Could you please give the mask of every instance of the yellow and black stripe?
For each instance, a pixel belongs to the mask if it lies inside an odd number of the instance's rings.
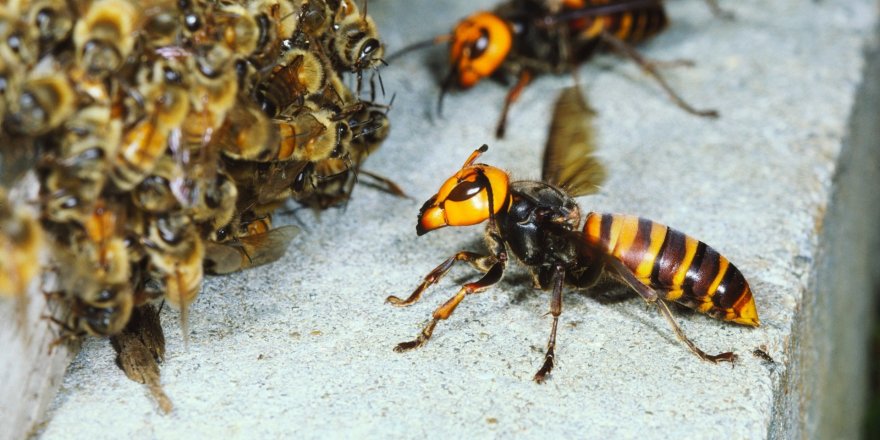
[[[644,284],[656,290],[663,299],[677,302],[718,319],[735,322],[743,325],[758,326],[759,322],[753,296],[748,284],[740,271],[723,256],[705,243],[667,226],[645,219],[633,216],[602,213],[590,213],[587,217],[584,228],[585,240],[592,246],[619,260]]]
[[[626,10],[599,14],[595,17],[576,20],[572,22],[572,26],[581,39],[591,40],[596,38],[604,31],[611,33],[621,40],[635,44],[643,41],[663,31],[669,23],[662,2],[633,2],[632,8]],[[627,2],[620,0],[565,0],[562,8],[566,12],[573,12],[581,9]]]

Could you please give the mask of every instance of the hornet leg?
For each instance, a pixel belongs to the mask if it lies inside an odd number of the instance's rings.
[[[402,299],[393,295],[387,297],[385,301],[397,306],[408,306],[418,301],[421,297],[423,292],[431,285],[436,283],[449,271],[456,261],[465,261],[469,263],[474,267],[483,272],[487,272],[494,263],[496,263],[496,258],[492,256],[485,256],[471,252],[462,251],[447,259],[428,274],[423,281],[412,293],[408,298]]]
[[[496,138],[503,139],[505,132],[507,115],[510,107],[520,96],[522,92],[532,79],[532,75],[530,71],[525,68],[519,75],[517,82],[509,91],[506,97],[502,112],[496,127]]]
[[[704,0],[714,15],[718,18],[725,20],[732,20],[736,17],[733,13],[720,7],[717,0]]]
[[[729,362],[733,362],[738,358],[733,352],[725,352],[714,355],[707,354],[693,343],[684,333],[677,323],[666,303],[653,289],[638,280],[632,272],[628,269],[619,261],[613,258],[608,258],[609,263],[615,272],[644,299],[649,303],[655,304],[663,315],[667,320],[678,338],[695,354],[703,360],[715,363],[723,361]]]
[[[556,338],[558,321],[562,308],[563,288],[565,276],[565,269],[559,266],[556,266],[553,277],[553,289],[550,307],[550,313],[553,317],[551,331],[547,346],[544,364],[542,366],[534,376],[535,383],[543,383],[545,380],[545,376],[550,373],[554,366]]]
[[[482,278],[475,282],[463,285],[459,291],[433,312],[432,319],[415,340],[401,343],[396,346],[394,350],[397,352],[402,352],[422,346],[431,338],[433,331],[439,320],[443,320],[448,319],[465,296],[483,291],[495,284],[502,278],[504,271],[504,261],[497,261]]]
[[[712,109],[704,110],[699,110],[694,108],[678,95],[666,81],[654,65],[643,57],[637,50],[624,41],[609,33],[604,31],[600,34],[602,39],[618,52],[630,58],[635,62],[646,72],[655,79],[677,106],[689,113],[703,117],[717,118],[719,115],[717,111]]]

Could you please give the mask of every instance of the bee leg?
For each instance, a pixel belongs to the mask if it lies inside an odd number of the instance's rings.
[[[413,199],[408,195],[393,181],[388,178],[369,171],[361,169],[360,174],[364,175],[378,182],[379,183],[368,183],[362,182],[364,185],[371,186],[395,196],[402,198]]]
[[[45,315],[40,317],[58,326],[60,330],[57,337],[49,344],[48,351],[50,355],[53,353],[55,348],[61,345],[75,342],[85,335],[83,332],[78,331],[66,322],[63,321],[53,316]]]
[[[660,297],[656,291],[643,283],[628,269],[619,261],[613,258],[609,258],[608,261],[613,270],[631,287],[644,299],[649,303],[654,303],[667,320],[678,338],[695,354],[701,359],[709,362],[716,363],[724,361],[729,362],[733,362],[737,359],[737,355],[731,352],[725,352],[714,355],[707,354],[693,343],[684,333],[678,325],[671,311],[665,301]]]
[[[504,137],[506,126],[506,119],[510,106],[518,99],[522,92],[532,79],[532,73],[527,69],[525,69],[520,72],[517,82],[509,91],[506,97],[502,112],[496,127],[496,138],[500,139]]]
[[[627,43],[604,30],[600,35],[602,39],[618,52],[630,58],[635,62],[646,72],[655,79],[677,106],[689,113],[703,117],[716,118],[720,115],[715,109],[700,110],[693,107],[677,94],[666,81],[654,65],[643,57],[637,50]]]
[[[553,277],[553,290],[550,307],[550,313],[553,317],[551,331],[547,346],[544,364],[542,366],[534,376],[533,380],[538,383],[544,383],[546,375],[550,373],[554,366],[556,339],[558,320],[562,310],[562,295],[565,276],[565,269],[559,266],[556,266]]]
[[[496,262],[496,258],[492,256],[485,256],[471,252],[461,251],[446,260],[429,273],[424,279],[422,283],[416,288],[408,298],[402,299],[393,295],[387,297],[385,301],[397,306],[408,306],[418,301],[421,297],[423,292],[431,285],[436,283],[449,271],[456,261],[466,261],[479,270],[486,273],[492,265]]]
[[[432,315],[432,319],[415,340],[401,343],[394,348],[394,351],[401,352],[413,349],[422,346],[431,338],[433,331],[439,320],[443,320],[448,319],[465,296],[476,293],[480,293],[498,282],[502,278],[504,271],[504,261],[497,261],[491,266],[486,274],[482,278],[475,282],[463,285],[456,294],[435,310]]]

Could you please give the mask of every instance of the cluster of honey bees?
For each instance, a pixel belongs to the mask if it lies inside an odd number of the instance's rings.
[[[125,330],[136,307],[162,300],[180,309],[185,336],[186,311],[200,290],[204,272],[227,273],[280,258],[298,228],[271,226],[271,212],[291,199],[314,208],[327,208],[348,199],[361,164],[389,134],[388,107],[375,103],[374,73],[384,60],[374,21],[351,0],[258,0],[252,1],[166,0],[11,0],[0,5],[0,170],[0,296],[22,297],[42,272],[56,281],[47,293],[65,312],[56,319],[63,341],[85,335],[113,336]],[[15,202],[7,194],[28,176],[38,181],[36,196]],[[360,99],[364,82],[369,82],[372,99]]]

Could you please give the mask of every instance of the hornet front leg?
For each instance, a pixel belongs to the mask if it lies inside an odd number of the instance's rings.
[[[448,319],[466,295],[482,292],[498,282],[503,276],[505,265],[505,260],[501,259],[497,259],[484,276],[477,281],[463,285],[456,294],[435,310],[432,315],[432,319],[415,340],[401,343],[396,346],[394,350],[397,352],[402,352],[422,346],[430,339],[438,321]],[[420,295],[419,288],[413,295],[415,296]],[[422,284],[430,283],[426,276],[426,281]],[[450,267],[452,262],[448,260]],[[441,269],[443,265],[437,268]]]

